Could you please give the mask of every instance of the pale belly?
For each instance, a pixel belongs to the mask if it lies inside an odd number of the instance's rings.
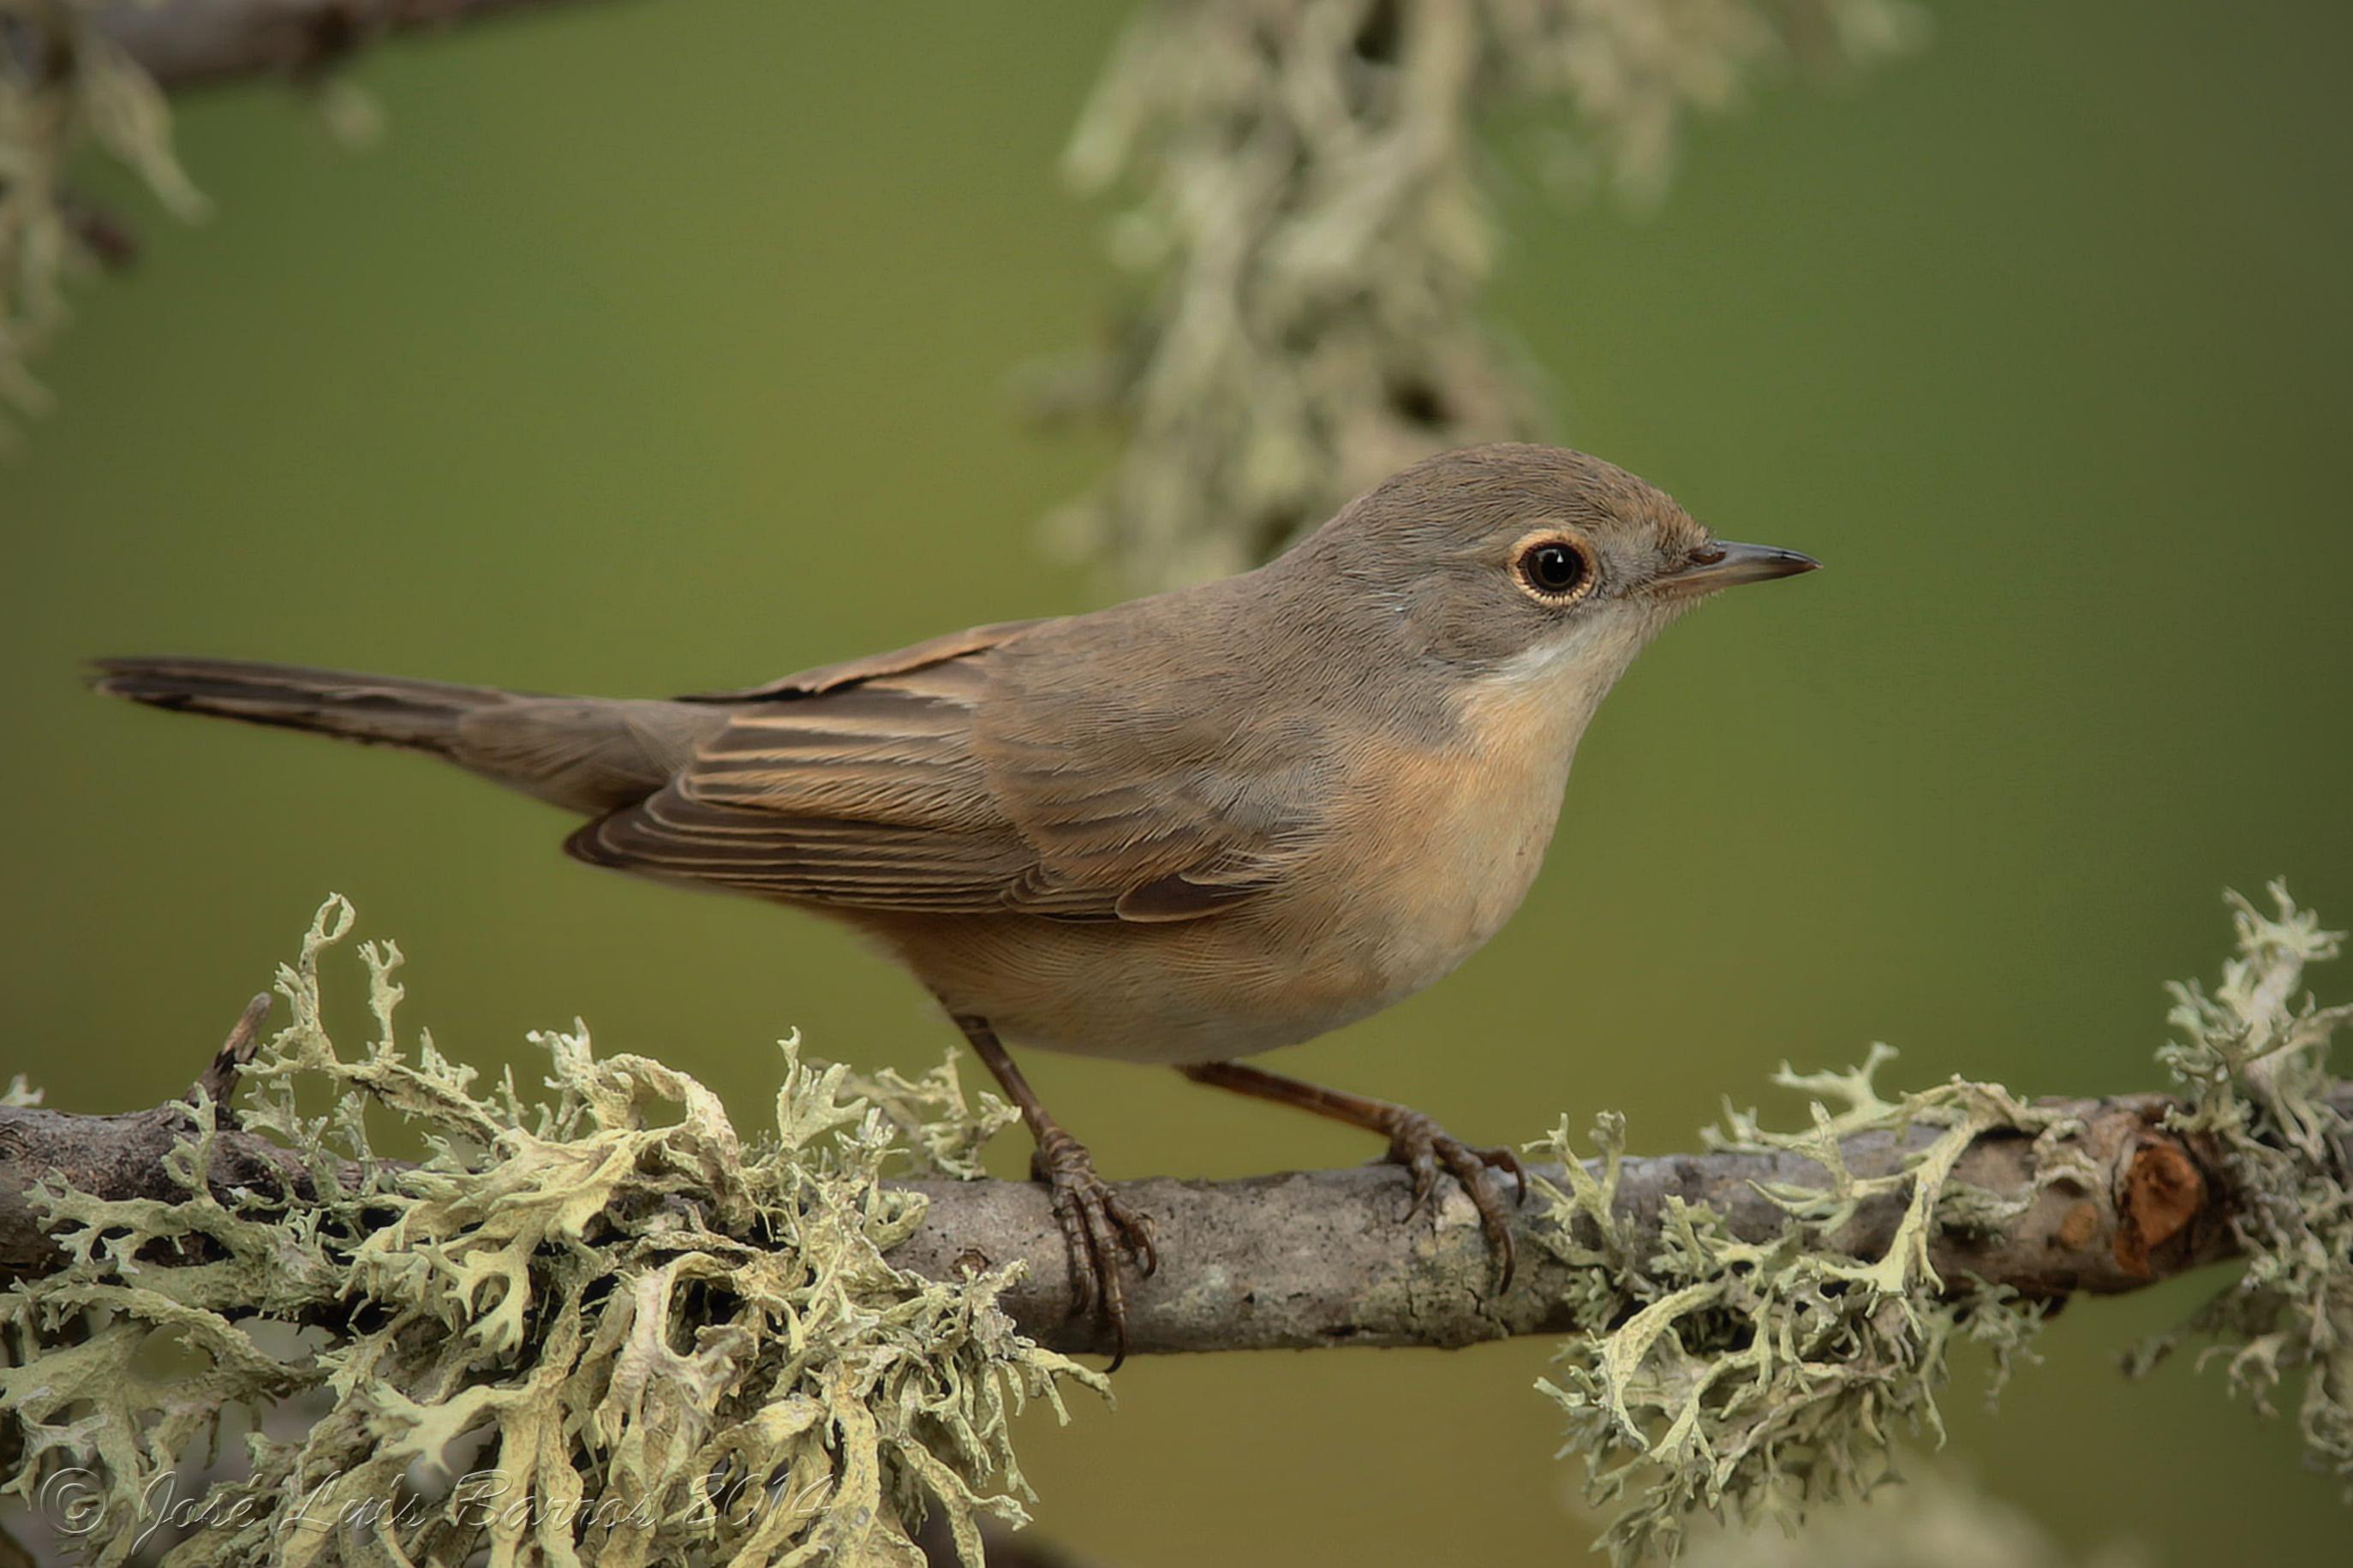
[[[1474,756],[1396,756],[1375,772],[1381,786],[1335,805],[1336,828],[1321,849],[1285,875],[1282,888],[1229,910],[1190,922],[1062,922],[1023,915],[860,919],[955,1012],[979,1015],[1015,1045],[1144,1062],[1178,1064],[1229,1059],[1302,1042],[1388,1007],[1444,977],[1487,941],[1518,908],[1538,868],[1556,821],[1567,769],[1566,754],[1524,771],[1480,764]]]

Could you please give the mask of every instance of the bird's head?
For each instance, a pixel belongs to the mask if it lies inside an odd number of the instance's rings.
[[[1819,563],[1791,551],[1717,540],[1665,494],[1631,473],[1580,452],[1536,445],[1496,444],[1440,454],[1405,469],[1351,503],[1277,564],[1312,593],[1314,583],[1359,626],[1404,642],[1414,664],[1463,677],[1564,688],[1598,699],[1651,638],[1686,609],[1723,588],[1812,571]]]

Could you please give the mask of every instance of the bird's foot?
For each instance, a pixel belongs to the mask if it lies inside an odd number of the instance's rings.
[[[1032,1160],[1033,1178],[1049,1184],[1052,1208],[1068,1248],[1073,1290],[1072,1317],[1100,1315],[1113,1335],[1115,1354],[1107,1371],[1117,1371],[1126,1352],[1126,1301],[1121,1265],[1130,1261],[1147,1278],[1158,1268],[1153,1225],[1148,1216],[1126,1204],[1097,1173],[1086,1148],[1055,1125],[1039,1141]]]
[[[1508,1148],[1479,1148],[1460,1142],[1426,1114],[1395,1106],[1383,1129],[1391,1140],[1386,1161],[1406,1166],[1412,1178],[1412,1198],[1406,1217],[1409,1220],[1420,1214],[1431,1199],[1440,1170],[1451,1174],[1462,1187],[1479,1215],[1482,1229],[1499,1264],[1497,1293],[1508,1289],[1515,1272],[1515,1250],[1496,1170],[1508,1172],[1515,1185],[1514,1201],[1525,1201],[1526,1175],[1517,1154]]]

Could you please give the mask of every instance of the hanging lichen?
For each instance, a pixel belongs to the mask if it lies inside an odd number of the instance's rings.
[[[1563,186],[1605,182],[1640,201],[1663,187],[1685,118],[1730,104],[1748,79],[1789,58],[1821,71],[1862,66],[1912,45],[1925,31],[1914,5],[1891,0],[1153,0],[1128,27],[1084,114],[1066,161],[1081,189],[1134,193],[1113,230],[1114,258],[1149,280],[1149,297],[1104,351],[1039,388],[1047,413],[1110,419],[1125,443],[1113,472],[1098,489],[1050,519],[1049,531],[1065,550],[1114,564],[1134,585],[1156,587],[1245,570],[1378,479],[1439,449],[1543,432],[1535,379],[1475,310],[1501,242],[1485,192],[1478,129],[1499,105],[1535,106],[1543,163]]]

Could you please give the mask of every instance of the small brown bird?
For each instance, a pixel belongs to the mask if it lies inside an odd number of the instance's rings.
[[[1814,569],[1806,555],[1714,539],[1662,492],[1608,463],[1565,449],[1500,444],[1434,457],[1380,484],[1266,567],[1074,617],[990,625],[738,690],[663,700],[580,699],[197,658],[100,660],[97,689],[141,702],[425,752],[589,817],[566,844],[584,861],[818,910],[877,939],[935,994],[1027,1121],[1071,1257],[1079,1308],[1124,1324],[1123,1255],[1148,1274],[1156,1264],[1151,1226],[1097,1175],[1088,1152],[1047,1113],[1000,1042],[1174,1066],[1193,1079],[1294,1105],[1377,1132],[1412,1173],[1417,1213],[1443,1169],[1465,1185],[1510,1279],[1510,1241],[1494,1168],[1520,1174],[1510,1152],[1466,1147],[1416,1111],[1240,1066],[1233,1059],[1303,1041],[1393,1005],[1445,975],[1492,936],[1522,901],[1553,833],[1576,746],[1601,699],[1651,638],[1706,594]]]

